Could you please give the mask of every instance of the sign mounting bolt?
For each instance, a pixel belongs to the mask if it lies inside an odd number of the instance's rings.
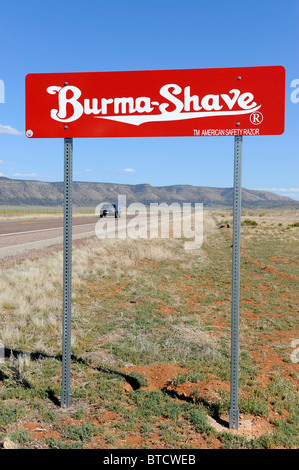
[[[67,129],[69,127],[66,125],[65,124],[64,129]]]
[[[67,86],[68,84],[68,82],[66,82],[65,81],[64,86]]]

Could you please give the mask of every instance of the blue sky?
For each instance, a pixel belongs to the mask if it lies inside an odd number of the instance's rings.
[[[243,137],[243,168],[242,183],[245,188],[267,189],[299,200],[299,122],[298,118],[299,100],[298,26],[299,0],[202,1],[198,0],[152,0],[148,2],[133,0],[82,0],[11,0],[0,5],[0,80],[4,82],[5,92],[2,101],[0,88],[0,174],[11,178],[56,181],[63,181],[63,139],[28,139],[25,135],[25,76],[30,73],[113,71],[283,65],[286,70],[286,113],[284,134],[276,136]],[[154,186],[177,184],[222,187],[231,187],[233,183],[233,137],[174,137],[170,138],[116,138],[74,139],[74,180],[135,184],[148,183]]]

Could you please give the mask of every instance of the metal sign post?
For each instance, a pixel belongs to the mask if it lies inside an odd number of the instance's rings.
[[[72,181],[73,147],[73,138],[65,138],[64,141],[64,230],[63,253],[63,324],[62,347],[62,374],[61,405],[62,408],[69,408],[71,405],[71,383],[70,379],[71,365],[71,299],[72,277]]]
[[[236,136],[234,146],[234,183],[233,206],[233,242],[232,265],[232,297],[231,320],[231,384],[230,401],[229,424],[229,429],[239,429],[238,393],[239,358],[239,303],[240,281],[240,243],[241,221],[241,194],[242,192],[241,177],[242,143],[242,136]]]

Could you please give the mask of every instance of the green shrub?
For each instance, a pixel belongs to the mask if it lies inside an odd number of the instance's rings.
[[[80,426],[68,425],[64,430],[64,434],[66,438],[73,440],[80,441],[84,441],[88,440],[93,436],[97,434],[99,430],[98,429],[95,425],[88,423]]]
[[[23,415],[24,411],[24,406],[20,405],[12,406],[14,405],[10,406],[4,406],[0,407],[0,426],[4,426],[16,421]]]
[[[256,221],[249,219],[244,219],[246,220],[242,221],[241,225],[244,225],[252,227],[256,227],[258,225]]]
[[[240,410],[241,413],[248,414],[256,416],[264,417],[268,417],[269,415],[269,410],[266,403],[260,399],[250,396],[252,397],[250,397],[246,399],[241,399],[239,404]]]
[[[64,441],[57,440],[53,438],[47,438],[45,441],[47,445],[50,449],[80,449],[83,447],[83,443],[82,442],[68,443],[62,442]]]
[[[12,441],[16,443],[23,444],[31,441],[32,440],[29,434],[26,430],[16,430],[11,433],[10,433],[9,437]]]
[[[207,435],[211,435],[211,434],[215,433],[214,429],[209,425],[207,421],[206,412],[202,409],[192,409],[189,414],[189,418],[190,422],[194,425],[196,431],[199,432],[203,433]]]

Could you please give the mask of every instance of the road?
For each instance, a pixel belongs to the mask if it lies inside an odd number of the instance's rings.
[[[30,219],[8,220],[0,221],[0,259],[22,255],[33,250],[41,250],[48,247],[62,244],[63,238],[63,217],[58,218],[46,218]],[[111,217],[101,219],[97,216],[74,216],[72,220],[72,236],[73,240],[77,240],[91,237],[96,235],[96,225],[99,220],[104,224],[104,231],[107,237],[114,238],[111,234],[119,234],[120,238],[124,238],[124,234],[129,226],[127,225],[135,215],[127,214],[119,219],[115,219]],[[149,220],[148,213],[139,214],[138,221],[139,227],[147,227]],[[168,226],[169,219],[168,215],[159,214],[159,218],[156,221],[156,223],[165,221]],[[171,220],[174,214],[170,214]],[[181,217],[180,211],[177,216]]]
[[[47,218],[19,220],[12,220],[0,221],[0,258],[18,255],[30,250],[41,249],[50,246],[61,244],[63,239],[63,217],[59,218]],[[93,216],[73,216],[73,239],[87,238],[95,235],[95,226],[100,218]]]

